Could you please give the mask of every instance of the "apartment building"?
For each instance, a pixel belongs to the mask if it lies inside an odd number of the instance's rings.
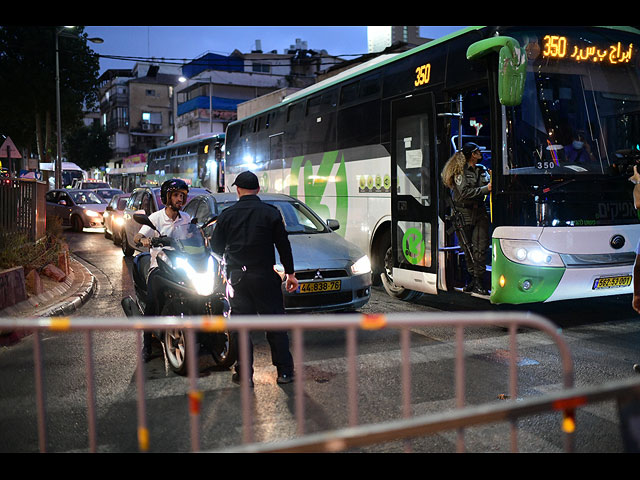
[[[101,123],[108,132],[115,158],[108,165],[112,168],[121,167],[123,158],[147,152],[151,149],[206,133],[223,133],[230,122],[236,120],[238,104],[284,89],[303,88],[314,83],[318,74],[333,65],[341,63],[342,59],[328,55],[326,51],[309,50],[305,41],[298,40],[281,54],[274,51],[262,52],[259,40],[251,53],[242,53],[236,50],[228,56],[207,52],[185,65],[175,65],[159,62],[140,62],[131,70],[120,69],[108,70],[100,77],[100,109]]]

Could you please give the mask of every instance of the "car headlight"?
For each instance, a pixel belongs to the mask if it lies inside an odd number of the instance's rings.
[[[193,287],[195,288],[197,294],[203,296],[208,296],[213,294],[215,285],[214,264],[212,256],[209,256],[207,267],[203,273],[196,272],[186,259],[182,257],[178,257],[175,262],[175,268],[180,268],[184,270]]]
[[[88,216],[92,217],[96,217],[100,215],[101,214],[97,212],[89,209],[84,209],[84,211]]]
[[[561,259],[559,254],[547,250],[540,245],[537,241],[527,240],[514,240],[500,239],[500,245],[505,257],[516,263],[534,266],[541,266],[564,267],[564,263]]]
[[[124,224],[124,220],[123,217],[115,217],[111,220],[118,226],[122,226]]]
[[[357,260],[351,267],[351,270],[354,275],[358,275],[365,274],[371,272],[371,264],[368,256],[366,255]]]

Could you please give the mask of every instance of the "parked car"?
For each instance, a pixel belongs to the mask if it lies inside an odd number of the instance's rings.
[[[260,199],[279,208],[283,217],[292,247],[296,276],[301,284],[296,292],[290,294],[283,288],[285,306],[286,312],[297,313],[312,311],[328,311],[355,310],[365,305],[370,299],[372,277],[369,258],[361,249],[335,232],[340,226],[337,220],[329,219],[325,222],[304,203],[288,195],[274,194],[260,194]],[[217,214],[237,201],[237,195],[233,193],[215,193],[196,197],[187,204],[184,210],[201,224],[213,215]],[[205,235],[210,238],[216,223],[205,228]],[[284,277],[283,267],[278,264],[274,268]],[[276,262],[280,261],[276,249]]]
[[[123,224],[121,232],[121,247],[125,256],[132,256],[136,251],[148,251],[148,248],[134,245],[133,239],[142,226],[133,219],[133,214],[137,212],[143,213],[149,215],[165,207],[160,197],[161,188],[154,186],[143,186],[135,189],[129,198],[123,212]],[[210,193],[209,190],[202,188],[191,188],[186,203],[196,196]]]
[[[99,196],[103,198],[104,202],[108,204],[112,199],[115,195],[122,194],[124,193],[124,191],[120,189],[110,188],[99,188],[97,189],[93,189]]]
[[[85,228],[99,228],[103,227],[103,213],[107,205],[96,193],[90,190],[60,189],[56,189],[48,191],[45,196],[47,216],[59,216],[62,220],[62,225],[71,225],[74,231],[80,232]]]
[[[105,238],[111,238],[115,245],[120,245],[121,239],[121,230],[124,222],[123,217],[123,212],[127,202],[131,194],[117,194],[112,197],[106,208],[103,216],[105,229]]]

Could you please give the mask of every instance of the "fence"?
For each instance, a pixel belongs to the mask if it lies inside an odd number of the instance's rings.
[[[248,379],[248,335],[251,330],[290,330],[297,378],[294,384],[297,437],[280,443],[254,444],[250,387],[247,381],[241,383],[243,443],[230,451],[273,452],[325,451],[332,452],[360,446],[399,440],[452,429],[457,431],[457,451],[465,451],[464,429],[471,426],[501,421],[511,422],[511,451],[517,451],[517,418],[536,413],[558,411],[563,413],[563,420],[559,430],[564,432],[565,451],[572,451],[576,409],[590,402],[614,398],[640,398],[640,381],[629,381],[588,389],[574,389],[571,353],[555,326],[544,318],[528,313],[413,313],[378,315],[344,314],[313,316],[296,315],[257,317],[188,317],[184,318],[162,317],[129,319],[79,318],[60,317],[25,319],[0,319],[0,328],[34,330],[34,359],[38,416],[39,450],[45,452],[47,447],[40,332],[46,330],[61,332],[85,331],[89,451],[96,452],[96,426],[94,373],[91,332],[101,330],[153,330],[184,329],[187,337],[190,387],[186,399],[189,405],[191,449],[200,452],[200,407],[203,394],[198,388],[195,336],[196,331],[213,332],[227,330],[238,331],[242,369],[241,378]],[[303,331],[321,329],[344,329],[346,333],[349,426],[341,430],[305,435],[304,368]],[[356,335],[359,329],[374,330],[383,328],[400,330],[403,419],[395,421],[358,426]],[[456,410],[431,415],[411,416],[410,328],[448,326],[456,331],[455,388]],[[464,337],[466,328],[498,325],[508,327],[509,336],[509,400],[498,405],[465,407],[465,392]],[[517,375],[517,330],[522,327],[537,329],[547,334],[557,345],[562,365],[562,392],[516,402],[518,392]],[[149,441],[146,421],[144,364],[140,357],[142,344],[141,335],[136,335],[138,356],[136,376],[137,392],[138,439],[139,451],[148,451]]]
[[[46,224],[46,211],[45,194],[47,190],[47,183],[33,179],[2,178],[0,184],[0,234],[13,233],[17,232],[27,234],[29,241],[34,241],[44,236]]]

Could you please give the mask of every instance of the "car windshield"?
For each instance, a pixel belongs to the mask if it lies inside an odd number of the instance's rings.
[[[508,111],[507,129],[514,133],[513,140],[508,146],[502,169],[505,175],[586,175],[623,173],[618,170],[640,156],[640,77],[638,69],[637,36],[611,29],[589,30],[584,27],[573,29],[548,28],[543,31],[524,28],[521,32],[509,32],[517,37],[527,54],[528,64],[523,100],[521,105]]]
[[[174,239],[177,249],[187,254],[194,255],[205,253],[206,249],[204,238],[200,230],[197,225],[190,223],[187,224],[182,224],[175,227],[171,236]]]
[[[106,200],[107,202],[112,199],[115,195],[123,193],[121,190],[115,189],[101,189],[96,192],[99,196]]]
[[[97,204],[106,203],[102,198],[92,191],[77,191],[75,192],[71,191],[69,193],[75,203],[79,205],[88,204]]]
[[[300,202],[293,200],[284,200],[280,201],[276,200],[262,200],[277,207],[282,215],[287,233],[292,234],[308,234],[327,233],[329,230],[319,217],[313,213],[310,209]],[[218,213],[237,202],[236,201],[220,202],[217,203]]]

